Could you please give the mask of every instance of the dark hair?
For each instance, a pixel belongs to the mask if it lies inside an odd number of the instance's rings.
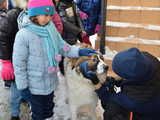
[[[37,25],[40,25],[36,17],[37,16],[33,16],[28,19],[32,20],[30,21]]]

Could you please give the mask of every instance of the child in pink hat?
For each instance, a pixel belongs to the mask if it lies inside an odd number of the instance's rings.
[[[51,0],[30,0],[28,4],[28,14],[31,18],[31,16],[44,15],[53,15],[54,11],[54,9],[53,4]]]
[[[28,12],[23,12],[19,15],[18,20],[20,30],[17,34],[15,40],[13,52],[13,63],[16,83],[17,87],[21,92],[22,97],[24,98],[29,96],[31,98],[29,99],[31,106],[32,116],[32,120],[53,120],[53,112],[54,104],[53,100],[54,96],[54,92],[58,84],[58,80],[57,73],[59,70],[58,65],[62,55],[66,57],[71,57],[88,56],[92,53],[95,53],[95,50],[89,49],[83,49],[79,47],[75,46],[71,46],[65,42],[57,31],[54,24],[52,22],[52,17],[55,13],[55,9],[51,0],[30,0],[28,4]]]

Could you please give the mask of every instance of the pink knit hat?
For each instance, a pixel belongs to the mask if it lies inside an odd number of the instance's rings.
[[[49,15],[53,15],[54,13],[54,5],[52,1],[53,0],[29,0],[28,5],[28,12],[29,16],[46,15],[45,14]]]

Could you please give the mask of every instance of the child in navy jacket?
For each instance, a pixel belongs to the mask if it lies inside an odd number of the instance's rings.
[[[131,119],[130,116],[130,112],[132,112],[133,113],[132,120],[158,120],[159,118],[158,116],[160,112],[160,93],[158,92],[160,89],[160,63],[157,58],[153,56],[147,52],[143,52],[136,48],[130,48],[130,49],[119,52],[114,58],[112,64],[113,71],[119,76],[122,78],[118,79],[111,77],[107,77],[105,83],[101,84],[95,73],[88,71],[87,67],[88,63],[86,62],[81,64],[81,69],[83,72],[84,76],[92,81],[96,87],[96,92],[100,99],[101,99],[104,110],[105,110],[104,115],[104,120],[127,120]],[[121,88],[121,91],[117,93],[115,92],[114,91],[114,86],[117,86]]]

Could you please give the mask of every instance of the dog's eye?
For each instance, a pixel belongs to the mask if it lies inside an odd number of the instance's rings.
[[[93,58],[93,62],[98,62],[99,60],[95,58]]]

